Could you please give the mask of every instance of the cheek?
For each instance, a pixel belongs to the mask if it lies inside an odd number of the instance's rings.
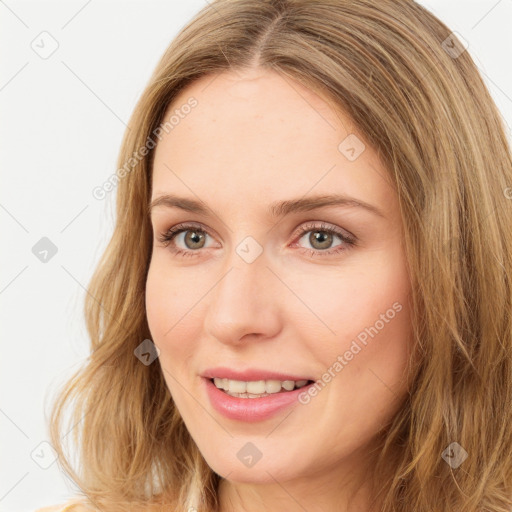
[[[376,253],[354,265],[343,267],[338,274],[314,279],[308,278],[302,280],[298,294],[309,299],[308,305],[317,318],[312,315],[297,317],[300,332],[304,333],[314,358],[321,361],[326,370],[337,376],[343,374],[344,378],[337,378],[334,388],[340,386],[339,391],[344,393],[355,387],[374,393],[384,386],[398,391],[407,383],[403,380],[411,348],[412,331],[409,300],[410,283],[403,257],[398,251]]]
[[[185,279],[183,272],[176,271],[165,261],[165,257],[158,255],[151,262],[146,283],[146,313],[152,340],[159,349],[160,353],[158,360],[167,386],[178,409],[186,417],[190,417],[193,411],[189,408],[194,406],[183,389],[183,383],[189,382],[193,375],[193,370],[189,363],[197,349],[195,340],[200,339],[200,329],[201,323],[195,315],[198,309],[191,306],[200,299],[195,297],[198,293],[195,286],[190,283],[190,279]]]
[[[200,291],[183,272],[172,270],[171,266],[165,263],[164,258],[158,256],[151,262],[146,283],[146,310],[148,323],[153,341],[161,351],[160,358],[161,366],[174,374],[177,367],[181,372],[187,367],[183,363],[187,361],[194,350],[194,341],[200,338],[201,321],[197,316],[200,309],[192,307],[200,298]],[[174,364],[179,360],[181,365]]]
[[[379,251],[364,258],[360,258],[340,267],[339,271],[331,272],[317,272],[313,275],[305,274],[299,278],[290,274],[286,277],[294,283],[294,290],[297,296],[303,298],[311,314],[304,315],[304,307],[299,304],[296,308],[297,318],[302,326],[311,332],[314,330],[318,335],[312,337],[317,340],[320,335],[325,341],[340,342],[353,339],[376,323],[379,331],[386,325],[385,330],[392,324],[408,323],[406,312],[410,287],[405,265],[401,255],[394,252]]]

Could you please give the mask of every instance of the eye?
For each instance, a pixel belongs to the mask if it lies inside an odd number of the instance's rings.
[[[166,246],[171,245],[171,250],[175,255],[190,256],[194,256],[198,255],[198,249],[204,248],[205,240],[207,236],[210,236],[206,230],[195,224],[179,224],[160,234],[158,240]],[[180,234],[185,234],[181,238],[187,248],[187,245],[191,250],[177,248],[175,240]]]
[[[298,235],[303,242],[311,244],[312,248],[302,248],[303,251],[307,251],[312,256],[327,256],[340,253],[349,249],[356,245],[356,238],[352,235],[343,231],[339,228],[322,223],[308,223],[300,228]],[[342,242],[332,248],[333,240],[337,238]],[[309,232],[310,234],[306,236]]]
[[[300,251],[306,251],[312,256],[327,256],[339,253],[351,249],[356,243],[356,238],[352,235],[334,226],[330,227],[324,223],[317,223],[311,222],[300,227],[299,232],[295,234],[295,240],[310,244],[312,248],[302,247]],[[210,236],[207,230],[200,225],[194,224],[183,223],[172,227],[165,232],[159,235],[158,240],[166,246],[170,246],[170,250],[177,256],[196,256],[200,254],[199,249],[205,248],[206,238]],[[185,249],[176,246],[176,239],[185,245]],[[332,248],[333,241],[337,238],[342,242]],[[307,238],[306,233],[311,233]],[[296,246],[295,242],[292,246]]]

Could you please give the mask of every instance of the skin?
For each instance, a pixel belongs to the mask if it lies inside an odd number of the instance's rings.
[[[274,72],[255,68],[236,73],[232,71],[201,78],[180,93],[167,112],[166,119],[193,95],[199,104],[157,143],[154,163],[151,200],[170,193],[205,202],[214,213],[205,216],[159,205],[151,211],[154,242],[146,289],[147,317],[153,340],[160,350],[159,360],[167,385],[189,431],[210,468],[223,477],[219,489],[220,511],[321,511],[369,511],[371,498],[365,473],[376,434],[399,411],[410,384],[405,373],[411,351],[410,283],[403,246],[397,195],[376,152],[369,146],[352,162],[337,147],[350,133],[365,141],[348,117],[334,110],[315,92]],[[372,326],[396,302],[402,307],[367,343],[307,404],[297,403],[267,420],[251,423],[227,419],[212,408],[199,375],[208,367],[259,368],[321,378],[364,329]],[[273,218],[267,217],[266,206],[274,201],[331,193],[346,194],[379,208],[383,217],[359,207],[335,206]],[[174,239],[175,246],[195,253],[191,258],[177,255],[157,238],[180,222],[200,223],[207,231],[204,242],[185,239],[186,231]],[[323,244],[312,239],[315,228],[300,236],[299,227],[312,224],[338,228],[357,237],[357,245],[324,257],[319,253],[336,250],[343,242],[335,234]],[[249,264],[237,254],[236,247],[249,235],[263,248],[262,254]],[[241,463],[236,453],[249,441],[263,454],[252,468]]]

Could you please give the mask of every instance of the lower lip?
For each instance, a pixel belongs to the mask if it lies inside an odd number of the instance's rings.
[[[234,397],[217,388],[210,379],[204,378],[207,394],[214,409],[229,419],[248,422],[262,421],[271,417],[294,403],[298,403],[298,395],[306,390],[311,384],[302,387],[291,391],[270,394],[269,396],[258,398],[244,398]]]

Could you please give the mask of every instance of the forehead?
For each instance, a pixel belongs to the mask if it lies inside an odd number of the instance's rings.
[[[268,105],[276,106],[281,105],[286,108],[302,110],[306,106],[323,115],[331,116],[329,101],[301,83],[279,72],[267,69],[254,69],[224,72],[205,75],[191,83],[177,95],[169,108],[171,110],[192,95],[213,106],[214,104],[218,106],[233,102],[250,102],[255,105],[263,106]]]
[[[288,125],[296,131],[304,130],[310,131],[316,127],[336,131],[342,126],[344,130],[356,131],[356,128],[349,117],[343,114],[339,108],[334,110],[334,102],[320,96],[315,91],[284,75],[271,70],[257,70],[232,71],[204,76],[192,83],[178,94],[168,108],[166,118],[183,105],[192,97],[197,100],[198,106],[193,109],[195,120],[195,128],[199,127],[201,121],[209,123],[216,123],[220,120],[236,122],[238,126],[256,124],[269,130],[272,124],[278,123],[283,126]],[[293,122],[299,117],[303,120],[298,126]]]
[[[389,187],[387,175],[373,150],[368,146],[350,118],[339,110],[335,110],[321,97],[298,82],[274,72],[258,70],[241,73],[229,72],[203,77],[182,90],[167,110],[164,122],[173,116],[172,129],[167,133],[163,132],[156,148],[153,173],[153,192],[170,190],[190,193],[190,187],[200,194],[211,194],[211,186],[215,184],[217,193],[227,200],[239,201],[244,205],[244,200],[306,195],[309,190],[315,193],[329,193],[334,191],[354,195],[364,193],[369,201],[388,201]],[[340,148],[348,136],[356,138],[364,149],[356,160],[350,161]],[[192,100],[196,102],[194,108],[182,108]]]

